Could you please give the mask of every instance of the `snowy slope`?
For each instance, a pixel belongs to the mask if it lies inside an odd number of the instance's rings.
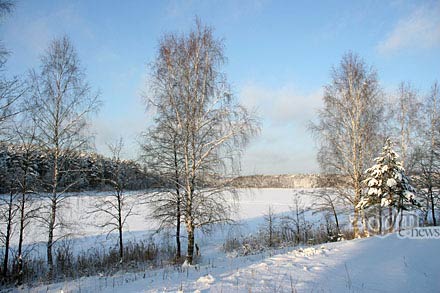
[[[181,289],[185,292],[193,292],[197,290],[204,292],[347,292],[440,292],[440,263],[438,255],[440,245],[439,240],[422,240],[400,239],[394,234],[384,238],[367,238],[315,246],[292,250],[271,256],[268,253],[246,257],[230,258],[221,257],[198,267],[185,268],[180,271],[170,269],[108,277],[93,277],[41,287],[36,291],[63,292],[175,292]]]
[[[313,291],[329,291],[338,292],[345,291],[394,292],[440,292],[440,263],[437,254],[440,247],[439,240],[420,240],[398,239],[395,234],[385,238],[374,238],[349,241],[312,247],[277,255],[243,268],[236,271],[216,276],[218,279],[216,283],[211,284],[212,291],[225,292],[235,291],[272,292],[291,292],[295,290],[308,292]]]

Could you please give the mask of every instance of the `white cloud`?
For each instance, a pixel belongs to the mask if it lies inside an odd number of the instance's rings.
[[[385,54],[403,49],[414,48],[418,48],[427,49],[436,47],[440,47],[440,1],[435,4],[422,6],[417,9],[407,17],[400,20],[396,25],[387,38],[378,44],[377,48],[380,53]]]
[[[288,129],[284,129],[284,134],[278,136],[269,133],[276,130],[268,128],[263,130],[261,136],[256,138],[245,151],[242,158],[242,172],[244,175],[261,174],[284,174],[307,173],[315,173],[319,172],[319,167],[316,160],[316,150],[310,136],[297,137],[298,133],[292,132]],[[274,140],[268,141],[268,136],[274,137]]]
[[[291,85],[286,85],[276,89],[268,88],[249,83],[240,90],[241,103],[250,108],[256,108],[258,114],[263,118],[262,133],[249,146],[243,157],[242,166],[244,174],[256,174],[314,173],[318,171],[316,160],[316,151],[314,143],[306,124],[316,115],[316,109],[322,105],[322,90],[316,90],[308,92],[304,92]]]
[[[320,107],[322,103],[322,90],[320,89],[309,92],[305,92],[298,89],[292,85],[285,85],[277,89],[267,88],[252,84],[245,85],[240,92],[240,98],[243,104],[251,108],[256,108],[263,117],[267,117],[271,119],[273,123],[288,123],[305,124],[311,119],[312,119],[316,109]]]
[[[95,136],[95,145],[97,152],[105,155],[110,156],[108,144],[114,142],[120,138],[124,139],[124,152],[123,157],[127,159],[135,159],[139,157],[139,149],[138,140],[139,142],[141,132],[145,131],[147,124],[146,118],[138,113],[132,113],[132,115],[128,117],[121,116],[109,118],[110,117],[95,118],[91,124],[91,131]]]

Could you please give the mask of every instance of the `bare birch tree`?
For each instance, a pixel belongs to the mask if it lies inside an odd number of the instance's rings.
[[[170,227],[175,227],[176,253],[175,257],[177,262],[181,257],[181,243],[180,239],[181,235],[182,205],[182,197],[181,174],[183,168],[182,157],[180,150],[180,142],[178,130],[174,127],[176,120],[167,115],[163,115],[155,118],[155,126],[143,134],[144,141],[141,146],[142,150],[142,156],[147,165],[149,172],[156,174],[160,182],[158,183],[167,185],[157,192],[150,193],[149,198],[149,203],[151,210],[150,218],[154,219],[159,219],[159,229]]]
[[[406,170],[407,174],[410,174],[414,163],[413,156],[416,144],[418,146],[418,129],[421,127],[420,118],[422,104],[419,100],[419,94],[409,82],[400,82],[398,89],[396,99],[391,102],[390,106],[392,119],[391,124],[394,133],[393,135],[398,145],[400,155],[403,166]]]
[[[123,232],[126,227],[128,218],[134,214],[133,209],[138,202],[136,200],[136,196],[125,194],[126,186],[129,181],[128,175],[125,169],[121,156],[124,144],[122,138],[113,144],[109,144],[109,148],[112,155],[113,164],[110,177],[104,181],[113,188],[113,194],[97,199],[90,213],[98,214],[97,225],[102,228],[107,229],[108,234],[117,231],[118,235],[118,242],[120,262],[121,264],[124,259],[124,255]]]
[[[273,207],[270,205],[266,213],[264,213],[263,218],[264,221],[263,228],[264,231],[267,236],[267,243],[269,247],[273,247],[276,243],[278,240],[276,234],[276,226],[278,219]]]
[[[356,207],[362,195],[362,184],[365,167],[369,165],[380,144],[378,143],[383,110],[380,88],[375,70],[367,66],[361,58],[351,52],[342,57],[339,67],[333,68],[331,76],[331,83],[324,88],[324,107],[318,111],[318,122],[311,125],[311,130],[316,137],[319,147],[318,160],[322,170],[329,174],[340,174],[349,178],[349,191],[344,188],[339,191],[341,198],[351,205],[353,212],[352,224],[355,237],[360,236],[358,224],[361,211]]]
[[[433,225],[437,226],[436,211],[436,207],[440,200],[439,191],[440,193],[440,86],[436,81],[431,88],[431,90],[424,102],[423,112],[424,114],[423,125],[419,134],[423,139],[423,143],[419,146],[416,152],[416,158],[415,171],[416,175],[414,178],[419,189],[419,194],[423,197],[423,201],[425,208],[424,220],[426,225],[428,222],[428,216],[430,212]]]
[[[41,216],[48,232],[47,249],[47,261],[49,268],[48,277],[52,278],[53,268],[53,257],[52,253],[53,245],[56,240],[55,231],[62,226],[61,215],[58,210],[63,201],[66,192],[78,183],[77,181],[70,182],[69,178],[72,173],[82,172],[75,167],[70,165],[69,157],[87,148],[90,137],[87,132],[88,120],[91,114],[97,110],[99,105],[98,94],[94,94],[85,79],[85,74],[80,64],[75,50],[70,40],[65,36],[51,42],[46,52],[41,58],[41,66],[39,71],[32,71],[30,75],[32,90],[31,102],[32,108],[32,114],[36,128],[36,140],[45,150],[48,157],[48,163],[51,169],[45,188],[48,193],[47,198],[48,202],[47,213]]]
[[[151,93],[150,104],[154,106],[158,117],[172,120],[171,128],[177,132],[179,141],[179,156],[181,156],[181,164],[178,169],[180,173],[179,185],[181,189],[181,208],[188,239],[186,262],[192,263],[194,250],[195,229],[215,223],[229,220],[230,202],[226,196],[223,175],[231,171],[234,162],[251,136],[257,131],[258,125],[252,114],[237,102],[221,69],[225,61],[222,42],[214,38],[211,28],[202,25],[197,19],[195,28],[187,35],[169,34],[160,41],[158,56],[151,67],[152,71],[150,86]],[[173,147],[168,147],[163,151],[170,151]]]
[[[313,206],[314,213],[325,213],[333,218],[336,226],[336,234],[328,235],[333,240],[337,240],[341,232],[338,215],[339,208],[339,199],[331,188],[322,188],[316,193],[312,193],[312,196],[316,198],[316,202]]]

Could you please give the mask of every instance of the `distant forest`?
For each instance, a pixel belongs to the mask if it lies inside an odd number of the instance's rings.
[[[116,171],[124,183],[124,189],[131,190],[166,187],[166,180],[159,175],[148,171],[147,167],[132,160],[122,160],[106,157],[100,154],[85,152],[70,152],[60,159],[70,166],[70,170],[60,183],[60,188],[71,186],[68,191],[101,190],[111,190],[114,186],[110,183],[115,177]],[[18,181],[14,178],[25,170],[30,170],[26,178],[30,178],[38,189],[34,191],[50,192],[51,165],[50,161],[52,157],[45,151],[35,146],[30,147],[14,144],[2,144],[0,148],[0,193],[8,193],[18,188]],[[257,175],[241,176],[234,178],[230,181],[232,186],[238,188],[320,188],[331,187],[341,183],[342,177],[333,175],[311,174],[285,174],[283,175]]]
[[[64,164],[69,165],[69,172],[65,174],[60,181],[60,188],[68,188],[69,192],[73,191],[94,190],[107,190],[112,189],[112,181],[115,179],[116,171],[118,176],[124,183],[124,189],[131,190],[136,190],[161,186],[161,181],[159,177],[148,173],[145,168],[138,163],[131,160],[120,160],[106,157],[100,154],[83,152],[69,152],[68,154],[64,154],[60,160]],[[52,177],[51,164],[52,156],[42,149],[34,146],[30,149],[29,146],[22,146],[14,144],[4,144],[0,146],[0,193],[8,193],[20,188],[21,181],[16,179],[27,172],[26,176],[32,186],[38,190],[34,191],[50,192],[50,181]]]

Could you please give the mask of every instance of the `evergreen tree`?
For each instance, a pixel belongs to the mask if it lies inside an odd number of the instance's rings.
[[[399,227],[400,227],[402,218],[402,211],[407,210],[411,207],[418,204],[415,199],[415,190],[410,183],[398,155],[393,149],[391,140],[387,139],[380,156],[374,159],[375,163],[372,167],[366,170],[366,178],[363,183],[367,186],[367,191],[357,206],[363,209],[373,207],[377,207],[379,212],[379,232],[382,233],[382,207],[388,207],[389,213],[388,218],[389,232],[392,232],[397,215],[400,213]],[[395,208],[396,213],[392,214]]]

